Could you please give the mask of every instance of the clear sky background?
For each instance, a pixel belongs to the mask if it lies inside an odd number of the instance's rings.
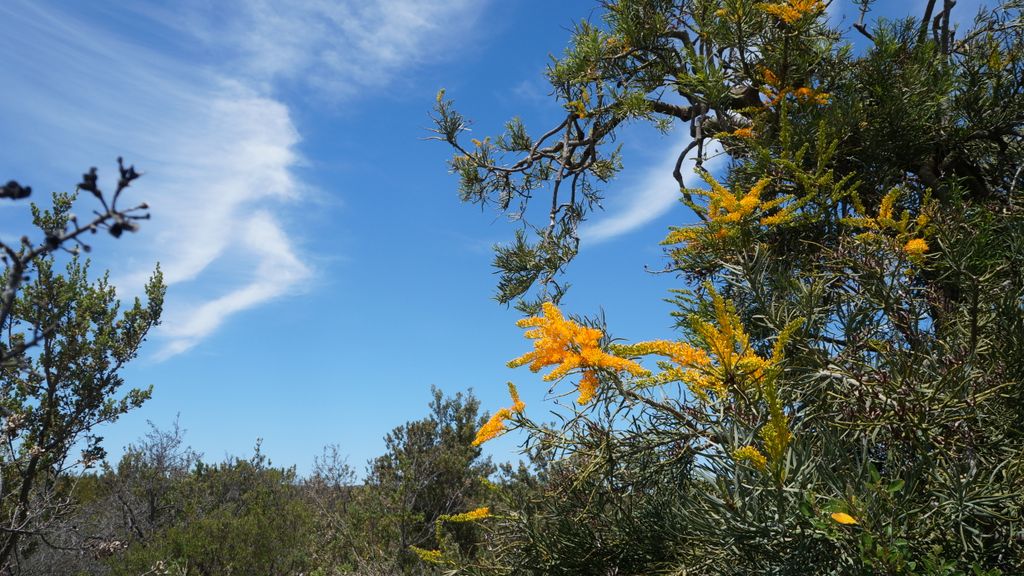
[[[37,203],[50,191],[72,189],[88,166],[98,166],[102,184],[112,188],[119,154],[146,174],[129,191],[128,199],[151,204],[153,217],[136,236],[95,242],[94,270],[109,269],[121,294],[135,296],[157,261],[169,286],[163,323],[125,373],[129,386],[155,386],[152,401],[100,431],[112,458],[148,430],[147,421],[167,428],[179,414],[187,442],[211,460],[250,453],[258,437],[273,463],[307,471],[324,444],[338,443],[357,470],[383,450],[383,436],[393,427],[426,414],[431,384],[451,393],[472,388],[487,411],[509,404],[504,382],[514,380],[535,420],[558,407],[538,375],[504,366],[531,347],[514,325],[520,314],[495,303],[490,246],[510,239],[514,226],[495,214],[458,202],[455,177],[446,170],[447,145],[427,141],[430,109],[440,87],[474,123],[471,138],[499,133],[506,119],[519,115],[535,135],[548,129],[564,110],[550,98],[543,74],[551,53],[562,53],[574,22],[601,14],[593,0],[244,0],[114,1],[2,0],[0,9],[0,178],[33,186]],[[670,306],[662,300],[680,280],[644,271],[664,265],[658,244],[670,226],[689,222],[670,170],[685,137],[683,129],[665,136],[639,125],[623,132],[624,173],[605,187],[605,210],[587,221],[580,255],[570,268],[565,310],[591,317],[603,312],[613,335],[632,340],[671,336]],[[26,231],[27,204],[0,205],[0,236],[16,238]],[[872,16],[921,14],[926,0],[878,0]],[[510,435],[486,445],[498,461],[516,459],[516,437]],[[829,15],[846,27],[857,18],[852,0],[835,0]],[[974,16],[977,0],[958,3],[959,20]],[[90,198],[81,199],[79,211],[88,212]]]

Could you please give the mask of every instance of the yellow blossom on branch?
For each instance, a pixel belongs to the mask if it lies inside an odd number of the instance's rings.
[[[885,233],[895,237],[892,241],[895,248],[902,244],[903,251],[915,260],[919,260],[930,248],[924,237],[929,234],[928,224],[931,220],[928,214],[931,205],[927,194],[921,202],[920,214],[912,220],[910,210],[904,210],[900,215],[896,215],[896,203],[902,191],[900,188],[892,188],[880,201],[877,215],[873,217],[865,215],[867,210],[857,195],[851,196],[857,216],[842,219],[845,224],[869,230],[856,237],[862,240],[869,240],[880,237]]]
[[[768,222],[778,224],[788,221],[795,212],[799,204],[789,201],[793,200],[793,195],[783,195],[771,200],[762,200],[762,196],[771,179],[767,177],[760,179],[745,193],[741,195],[730,190],[721,184],[708,171],[701,171],[700,175],[709,186],[709,190],[690,190],[691,194],[707,196],[707,206],[704,210],[708,219],[707,225],[711,226],[724,224],[731,225],[749,221],[758,216],[764,226]]]
[[[423,561],[435,564],[439,564],[443,562],[443,556],[441,550],[430,550],[419,548],[415,546],[409,546],[410,550],[416,554]]]
[[[500,435],[506,430],[505,421],[511,419],[513,412],[506,408],[500,409],[481,427],[472,443],[473,446],[477,446],[494,438]]]
[[[793,93],[797,100],[801,102],[813,102],[817,104],[824,105],[829,103],[831,97],[828,93],[822,92],[806,87],[801,87],[794,90]]]
[[[753,137],[753,131],[752,127],[743,127],[737,129],[730,133],[730,135],[735,137],[748,139]]]
[[[764,391],[769,410],[769,417],[767,422],[762,428],[760,433],[769,459],[773,462],[779,462],[794,437],[788,427],[788,418],[784,412],[774,382],[769,382]]]
[[[712,291],[716,325],[699,319],[694,322],[694,330],[703,341],[714,361],[713,369],[704,371],[706,375],[711,377],[710,384],[711,390],[723,397],[729,385],[742,385],[760,380],[765,374],[765,370],[771,366],[771,361],[763,358],[756,353],[750,345],[749,339],[734,308],[716,292]],[[694,393],[701,395],[706,392],[699,388]]]
[[[812,103],[820,105],[827,105],[831,99],[830,94],[810,87],[801,87],[783,86],[782,82],[774,72],[767,68],[762,68],[761,72],[765,85],[760,90],[769,100],[764,106],[769,108],[778,104],[788,95],[792,95],[798,103]]]
[[[758,355],[750,345],[749,339],[733,307],[718,294],[712,291],[716,323],[694,320],[694,330],[700,341],[701,347],[680,342],[654,341],[615,346],[614,350],[623,355],[635,356],[658,355],[670,358],[679,367],[670,371],[669,375],[683,381],[696,396],[710,402],[712,393],[719,399],[726,397],[730,386],[739,386],[746,388],[759,385],[775,365],[776,358],[769,360]]]
[[[929,248],[927,242],[921,238],[914,238],[907,242],[904,247],[905,252],[912,257],[919,258],[925,254]]]
[[[740,462],[745,462],[757,469],[763,471],[767,469],[767,459],[756,447],[748,445],[737,449],[733,452],[734,459]]]
[[[786,2],[766,3],[761,3],[756,5],[757,8],[781,20],[787,24],[791,25],[810,13],[815,15],[823,11],[825,7],[823,0],[787,0]]]
[[[526,405],[520,399],[517,391],[513,383],[509,382],[508,387],[513,403],[513,407],[499,409],[479,430],[476,437],[472,443],[473,446],[477,446],[502,434],[506,429],[505,422],[511,419],[513,414],[522,412]]]
[[[706,351],[682,342],[678,342],[662,340],[657,340],[617,346],[615,350],[631,355],[638,356],[659,355],[669,358],[678,365],[693,367],[710,365],[710,360]]]
[[[588,115],[587,107],[590,99],[589,94],[586,88],[581,88],[581,95],[579,100],[574,100],[567,103],[567,107],[580,119],[585,119]]]
[[[461,523],[462,522],[470,522],[491,517],[492,515],[489,508],[485,506],[477,508],[471,511],[459,514],[442,516],[440,519],[447,522]]]
[[[510,368],[528,365],[531,371],[536,372],[552,364],[556,368],[542,378],[546,381],[557,380],[576,370],[582,372],[583,377],[579,385],[580,396],[578,402],[585,405],[597,391],[597,371],[602,369],[617,372],[624,371],[635,376],[643,376],[649,373],[635,362],[606,353],[600,347],[599,343],[603,335],[602,330],[583,326],[564,318],[558,308],[550,302],[544,302],[542,315],[523,319],[517,322],[517,326],[530,329],[523,336],[534,340],[534,350],[508,362]]]
[[[731,393],[740,392],[749,397],[761,397],[768,411],[767,419],[759,432],[764,444],[765,454],[751,446],[739,449],[733,455],[736,459],[750,461],[755,467],[766,469],[769,462],[775,465],[781,462],[793,438],[777,381],[787,342],[802,324],[802,320],[793,320],[778,333],[770,358],[763,357],[754,350],[734,306],[709,286],[714,312],[714,322],[692,319],[696,345],[660,340],[613,346],[612,351],[624,356],[645,356],[656,355],[669,358],[676,366],[661,362],[662,372],[636,382],[643,386],[677,381],[685,383],[695,396],[705,402],[728,399]],[[776,467],[781,475],[782,468]]]

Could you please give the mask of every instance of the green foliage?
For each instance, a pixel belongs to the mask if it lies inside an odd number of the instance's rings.
[[[179,511],[171,524],[152,537],[132,545],[111,563],[113,574],[134,575],[144,573],[159,565],[176,567],[186,574],[250,574],[289,575],[308,571],[311,564],[306,544],[313,528],[311,507],[300,498],[300,490],[294,470],[272,467],[257,447],[254,455],[248,460],[236,459],[212,466],[199,462],[188,477],[176,485],[172,499]]]

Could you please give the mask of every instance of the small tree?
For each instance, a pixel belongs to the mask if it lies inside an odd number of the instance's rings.
[[[32,207],[34,222],[45,238],[36,246],[25,236],[18,248],[0,244],[6,268],[0,282],[6,287],[0,298],[0,416],[3,421],[0,460],[0,573],[11,573],[20,554],[48,541],[48,528],[69,506],[65,472],[77,466],[90,466],[105,455],[94,427],[114,420],[149,397],[149,391],[134,389],[118,397],[123,380],[119,374],[124,364],[134,358],[148,331],[159,322],[165,288],[158,268],[146,286],[147,303],[137,299],[129,309],[119,314],[120,304],[106,276],[93,283],[88,280],[88,263],[80,262],[78,252],[90,249],[82,238],[103,228],[116,238],[137,228],[136,220],[147,217],[145,204],[125,210],[117,207],[123,191],[139,176],[133,167],[124,167],[120,162],[120,177],[115,194],[108,197],[98,188],[96,169],[85,174],[78,188],[93,194],[104,208],[89,223],[81,224],[71,212],[74,194],[56,194],[50,211]],[[12,181],[4,187],[4,195],[15,198],[27,196],[31,190]],[[54,253],[60,249],[72,254],[61,275]]]
[[[436,524],[441,516],[458,514],[479,505],[484,491],[484,479],[494,471],[490,460],[481,458],[481,449],[472,442],[482,421],[478,414],[479,402],[472,394],[446,397],[435,387],[428,417],[401,425],[388,434],[385,440],[387,452],[371,461],[368,476],[360,498],[359,514],[363,517],[354,527],[352,544],[361,566],[385,573],[418,573],[422,570],[410,548],[433,549],[438,546]],[[455,535],[455,545],[468,553],[476,541],[470,526]]]

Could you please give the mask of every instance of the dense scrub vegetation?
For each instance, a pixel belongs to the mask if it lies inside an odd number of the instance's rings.
[[[154,430],[114,464],[82,471],[65,464],[75,437],[141,403],[144,391],[112,400],[121,382],[115,374],[159,318],[162,286],[155,276],[147,306],[139,302],[121,318],[104,282],[90,289],[77,262],[61,278],[44,255],[78,235],[61,197],[52,213],[38,213],[45,249],[9,249],[2,322],[24,329],[3,342],[4,434],[0,572],[14,574],[848,574],[1007,575],[1024,573],[1024,209],[1020,187],[1024,114],[1024,4],[1012,0],[953,25],[955,2],[933,0],[904,20],[867,22],[864,14],[848,32],[829,26],[824,0],[620,0],[602,2],[603,14],[578,26],[568,49],[547,72],[565,118],[537,139],[516,119],[495,139],[464,141],[467,121],[441,92],[435,107],[436,138],[452,146],[462,199],[513,214],[522,226],[510,243],[497,247],[498,300],[523,310],[524,347],[508,353],[511,368],[526,367],[575,399],[557,426],[538,422],[510,383],[510,404],[485,418],[473,396],[435,393],[426,417],[395,428],[361,480],[336,447],[328,447],[308,478],[272,464],[260,453],[211,464],[185,446],[180,429]],[[665,231],[666,270],[680,279],[672,294],[678,340],[646,340],[574,314],[562,275],[579,249],[579,225],[599,205],[599,186],[623,168],[613,143],[632,121],[690,133],[673,172],[691,219]],[[497,467],[481,455],[481,444],[511,429],[521,431],[527,465]],[[88,443],[80,464],[100,462],[99,447]],[[111,206],[102,225],[132,224]],[[92,320],[56,324],[48,318],[73,318],[78,305]],[[74,309],[51,316],[41,302],[63,302]],[[74,376],[64,381],[49,365],[74,366]],[[723,169],[709,170],[711,154],[729,159]],[[20,198],[22,188],[12,182],[3,195]],[[21,284],[31,261],[36,283]],[[95,173],[79,186],[95,190]],[[55,285],[64,299],[44,296]]]
[[[472,442],[482,421],[473,395],[444,396],[436,389],[426,417],[396,427],[386,438],[387,452],[370,462],[367,476],[361,480],[336,445],[326,447],[308,477],[300,478],[292,468],[274,466],[256,445],[252,456],[210,463],[185,445],[185,431],[176,425],[167,429],[155,428],[127,450],[118,463],[70,478],[60,487],[61,495],[74,509],[49,530],[50,538],[23,550],[13,571],[22,574],[65,576],[100,574],[135,576],[142,574],[336,575],[341,574],[417,574],[434,572],[421,563],[411,547],[430,550],[439,546],[437,523],[481,504],[496,470]],[[472,556],[480,542],[480,528],[465,522],[460,528],[443,534],[446,545]],[[506,468],[504,483],[517,483]]]

